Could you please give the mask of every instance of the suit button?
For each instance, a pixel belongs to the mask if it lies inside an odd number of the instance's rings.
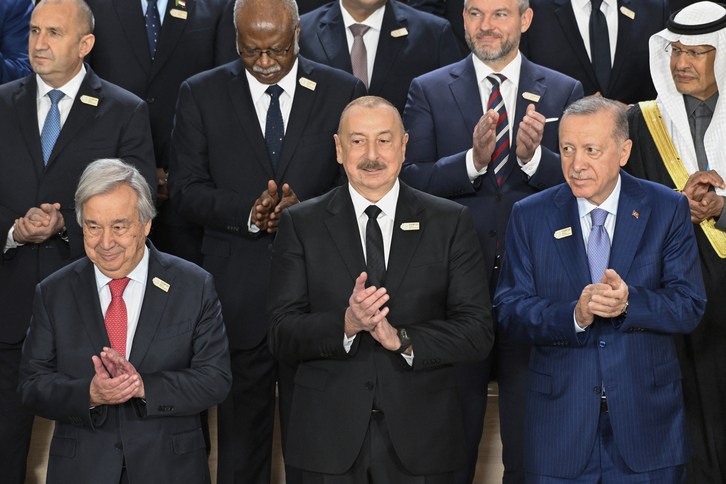
[[[166,410],[166,407],[164,405],[160,405],[159,407],[158,405],[158,411],[162,412]]]
[[[544,183],[539,183],[537,188],[544,189],[548,186]]]
[[[601,392],[601,388],[599,387],[594,387],[593,392],[596,394],[600,394]]]
[[[365,382],[365,387],[369,390],[373,390],[374,386],[375,385],[371,382],[367,382],[366,384]]]
[[[605,341],[599,341],[599,347],[601,348],[605,348],[607,344]]]
[[[146,100],[148,104],[151,104],[155,102],[155,98],[153,96],[149,96]]]
[[[497,194],[495,198],[496,198],[496,202],[497,200],[498,202],[503,200],[503,196],[501,194]]]
[[[491,230],[490,229],[489,234],[491,237],[495,237],[497,234],[496,230]]]
[[[115,445],[115,449],[121,451],[119,450],[123,450],[123,446],[122,443],[116,443]]]

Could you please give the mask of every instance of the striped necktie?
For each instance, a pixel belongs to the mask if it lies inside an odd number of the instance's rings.
[[[492,155],[491,164],[494,167],[493,174],[499,187],[501,184],[504,173],[502,170],[505,166],[509,158],[510,149],[508,116],[501,91],[501,85],[507,78],[501,74],[495,73],[486,78],[492,85],[492,90],[487,107],[487,111],[494,109],[499,115],[496,130],[496,142],[494,151]]]

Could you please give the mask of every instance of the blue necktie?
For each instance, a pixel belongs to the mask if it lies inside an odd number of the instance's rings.
[[[494,168],[493,173],[498,186],[501,184],[504,173],[501,171],[505,166],[508,160],[510,148],[509,137],[508,117],[501,91],[501,83],[507,79],[503,74],[494,73],[486,78],[492,85],[492,90],[487,107],[487,111],[491,109],[495,110],[499,115],[498,121],[495,132],[496,136],[496,142],[494,151],[492,155],[491,164]]]
[[[608,266],[611,246],[609,237],[604,225],[608,212],[602,209],[596,208],[590,212],[592,222],[592,226],[588,240],[588,246],[587,251],[592,283],[599,283],[603,277],[604,273]]]
[[[279,102],[279,97],[284,91],[281,87],[275,84],[267,88],[266,93],[270,95],[271,99],[267,114],[266,122],[265,137],[272,166],[274,172],[276,172],[280,158],[280,154],[284,137],[284,124]]]
[[[41,142],[44,164],[47,164],[57,139],[61,130],[61,122],[58,101],[66,95],[61,91],[55,89],[48,92],[48,96],[51,101],[51,107],[46,117],[41,134]]]
[[[591,0],[591,13],[589,22],[591,55],[592,63],[600,88],[600,93],[605,97],[607,93],[611,68],[611,55],[609,41],[609,35],[607,23],[605,16],[600,9],[603,0]]]
[[[161,22],[156,0],[148,0],[147,9],[145,16],[145,22],[149,44],[150,52],[152,60],[154,59],[161,28]]]

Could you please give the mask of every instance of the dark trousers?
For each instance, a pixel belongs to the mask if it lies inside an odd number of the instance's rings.
[[[32,431],[34,415],[21,407],[21,397],[18,391],[19,368],[21,356],[22,342],[13,344],[0,343],[0,481],[9,484],[23,484],[25,480],[28,453]]]
[[[307,484],[428,484],[453,484],[453,473],[424,476],[411,474],[403,465],[397,455],[390,438],[384,413],[378,412],[371,414],[371,420],[361,449],[352,467],[345,474],[333,475],[302,471],[302,483]]]
[[[527,473],[526,478],[527,484],[563,484],[567,483],[588,484],[685,484],[686,465],[675,466],[644,473],[636,473],[628,468],[618,450],[613,434],[608,412],[601,412],[597,434],[591,455],[585,469],[580,476],[574,479],[563,479]]]
[[[261,484],[270,482],[272,445],[274,424],[276,382],[279,378],[280,415],[283,450],[286,439],[294,381],[294,367],[276,362],[269,350],[265,339],[257,346],[248,350],[230,349],[233,378],[232,388],[225,401],[218,405],[218,469],[217,480],[218,484]]]

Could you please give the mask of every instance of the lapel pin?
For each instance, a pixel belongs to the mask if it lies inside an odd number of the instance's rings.
[[[176,0],[175,2],[175,6],[183,8],[186,8],[186,1],[184,0]]]
[[[407,223],[402,223],[400,226],[401,230],[406,231],[415,231],[419,230],[420,227],[419,222],[409,222]]]
[[[86,95],[82,95],[80,99],[82,103],[93,106],[97,106],[99,102],[98,98]]]
[[[315,82],[304,77],[299,78],[299,84],[304,87],[312,91],[315,91],[316,86],[316,82]]]
[[[555,232],[554,236],[556,239],[560,239],[571,236],[573,232],[571,227],[566,227],[568,228],[561,229]]]
[[[553,118],[547,118],[545,119],[545,123],[554,122],[559,120],[559,117],[555,117]]]
[[[637,220],[639,217],[639,213],[637,211],[633,211],[632,214]]]
[[[408,34],[408,30],[404,27],[393,31],[391,32],[391,36],[395,38],[396,38],[409,35]]]
[[[635,16],[635,12],[631,10],[624,6],[621,6],[620,9],[621,13],[626,16],[632,20],[634,20]]]
[[[522,95],[523,98],[530,101],[535,102],[539,102],[540,98],[540,95],[528,92],[524,92]]]
[[[170,14],[171,16],[179,19],[186,20],[188,15],[187,11],[174,8],[170,10]]]
[[[171,285],[157,277],[154,277],[152,281],[155,286],[156,286],[165,292],[169,291],[170,286]]]

